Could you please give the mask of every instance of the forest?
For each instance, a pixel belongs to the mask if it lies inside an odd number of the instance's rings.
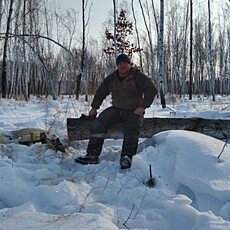
[[[80,94],[86,95],[85,100],[90,95],[94,94],[96,88],[104,78],[116,68],[114,59],[118,53],[126,53],[132,58],[133,64],[153,80],[157,87],[161,96],[174,95],[182,97],[186,95],[191,99],[193,95],[211,95],[214,102],[216,94],[225,95],[230,94],[230,1],[222,1],[221,5],[215,0],[200,1],[196,0],[179,1],[149,0],[115,0],[111,1],[111,12],[101,28],[101,39],[96,39],[90,32],[90,26],[92,5],[96,2],[92,0],[81,0],[81,8],[77,9],[70,8],[63,11],[55,0],[0,0],[0,97],[28,100],[31,95],[40,96],[50,96],[54,99],[63,95],[69,95],[78,98]]]

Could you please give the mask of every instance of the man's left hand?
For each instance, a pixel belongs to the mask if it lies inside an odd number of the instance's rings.
[[[143,107],[139,107],[134,110],[134,114],[141,116],[143,116],[145,112],[145,109]]]

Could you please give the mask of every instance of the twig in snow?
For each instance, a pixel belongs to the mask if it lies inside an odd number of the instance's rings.
[[[108,175],[106,183],[104,187],[103,191],[103,193],[108,185],[109,181],[109,177]]]
[[[176,111],[171,108],[171,107],[168,106],[164,107],[170,110],[170,115],[173,114],[171,115],[176,115]],[[158,103],[157,103],[157,104],[161,105]]]
[[[226,146],[227,148],[228,139],[226,135],[226,140],[224,145],[219,155],[218,154],[218,159],[219,159],[223,152],[225,148]]]
[[[171,109],[170,115],[176,115],[176,111],[175,111],[171,108],[167,106],[165,107],[168,108],[170,111]]]
[[[99,189],[104,187],[105,186],[100,186],[98,187],[92,188],[86,196],[83,203],[80,208],[79,213],[82,212],[83,208],[84,209],[86,202],[88,198],[94,190]]]
[[[149,165],[149,169],[150,177],[146,182],[145,184],[149,187],[151,188],[155,187],[156,183],[155,177],[154,179],[152,176],[152,172],[151,165]]]
[[[143,184],[145,184],[143,180],[138,177],[135,171],[133,173],[136,179]]]
[[[134,209],[135,205],[133,204],[132,208],[128,217],[124,223],[122,224],[128,229],[129,229],[126,225],[126,224],[130,218]]]
[[[142,197],[140,205],[134,217],[132,218],[135,219],[140,210],[141,210],[142,206],[143,203],[146,195],[146,189],[145,187],[145,192],[143,196]]]

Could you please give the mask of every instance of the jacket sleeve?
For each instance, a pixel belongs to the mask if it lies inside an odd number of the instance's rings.
[[[136,79],[137,85],[143,93],[143,97],[142,106],[145,108],[149,108],[152,103],[154,99],[157,94],[157,89],[153,82],[150,78],[145,75],[141,73],[139,73]]]
[[[110,82],[110,80],[111,76],[109,75],[110,76],[106,77],[100,85],[95,94],[93,100],[91,104],[92,108],[99,109],[99,108],[101,105],[103,101],[110,92],[110,86],[109,88]]]

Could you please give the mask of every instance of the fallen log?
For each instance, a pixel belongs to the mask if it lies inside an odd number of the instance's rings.
[[[163,131],[172,130],[187,130],[196,132],[211,136],[218,139],[228,139],[230,132],[230,120],[214,119],[192,118],[144,118],[143,124],[140,131],[140,138],[149,138],[158,133]],[[67,118],[67,128],[68,138],[70,142],[72,141],[88,139],[90,135],[90,128],[94,120],[95,119],[88,119],[84,117],[82,118]],[[116,124],[109,129],[106,138],[117,139],[123,138],[122,125],[120,124]]]

